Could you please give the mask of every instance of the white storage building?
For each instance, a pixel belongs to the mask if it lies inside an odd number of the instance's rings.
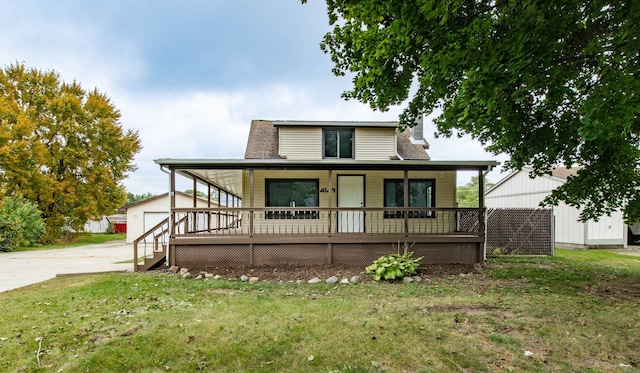
[[[590,220],[584,223],[579,221],[580,210],[560,202],[559,206],[554,206],[555,230],[555,237],[556,247],[564,247],[579,248],[605,246],[612,247],[619,247],[626,246],[627,226],[624,222],[622,213],[618,211],[609,216],[603,216],[598,221]],[[552,174],[530,179],[531,169],[525,168],[519,171],[513,172],[498,182],[485,193],[485,203],[488,208],[515,208],[519,207],[536,208],[544,198],[551,194],[552,190],[565,183],[569,175],[577,174],[578,168],[568,169],[564,167],[558,167],[553,170]]]

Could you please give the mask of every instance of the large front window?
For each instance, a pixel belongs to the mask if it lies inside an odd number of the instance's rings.
[[[408,207],[420,207],[424,208],[435,207],[435,180],[431,179],[409,179],[409,202]],[[404,207],[404,179],[384,179],[384,207]],[[409,211],[408,217],[412,218],[425,217],[435,217],[435,212],[431,211],[418,210],[414,211]],[[400,218],[404,217],[404,212],[397,210],[387,210],[384,216],[387,218]]]
[[[354,129],[323,129],[324,153],[324,158],[353,158],[353,139]]]
[[[319,207],[319,200],[318,179],[266,179],[266,207]],[[318,217],[317,211],[303,210],[298,211],[271,211],[267,213],[267,218],[274,219],[309,219]]]

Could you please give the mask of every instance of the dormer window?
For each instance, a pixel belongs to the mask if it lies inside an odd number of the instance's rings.
[[[353,141],[354,129],[345,129],[341,128],[339,129],[329,128],[323,130],[324,153],[323,158],[353,158]]]

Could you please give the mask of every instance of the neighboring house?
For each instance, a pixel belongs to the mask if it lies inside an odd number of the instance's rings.
[[[126,221],[128,222],[126,243],[131,243],[135,240],[154,227],[165,220],[169,214],[170,199],[168,193],[163,194],[126,206]],[[194,196],[183,192],[175,191],[175,207],[194,207]],[[209,207],[210,205],[217,206],[217,202],[213,202],[209,205],[206,198],[196,198],[196,207]],[[146,237],[146,241],[150,241],[153,237]]]
[[[598,221],[590,220],[584,223],[579,221],[580,209],[561,203],[554,208],[555,226],[555,239],[556,247],[564,247],[579,248],[603,246],[622,246],[626,244],[625,233],[627,229],[621,212],[615,212],[610,216],[602,216]],[[485,203],[488,208],[516,208],[521,207],[534,208],[539,207],[540,202],[556,188],[564,184],[568,176],[577,174],[578,168],[572,168],[558,167],[552,170],[551,174],[532,179],[530,175],[532,170],[526,167],[519,171],[512,172],[488,190],[485,195]]]
[[[171,223],[166,228],[171,232],[166,255],[169,264],[190,267],[282,265],[320,265],[327,264],[366,265],[378,257],[407,247],[418,256],[424,256],[423,263],[478,263],[484,259],[484,206],[481,198],[480,208],[464,209],[456,208],[456,190],[457,170],[476,171],[481,181],[485,172],[497,165],[496,161],[433,161],[424,149],[428,146],[422,135],[422,122],[415,129],[397,133],[398,122],[267,121],[253,120],[244,159],[159,159],[154,161],[170,173],[170,185],[175,186],[176,176],[186,177],[210,188],[217,188],[242,200],[242,207],[180,208],[176,198],[171,198]],[[229,225],[203,229],[211,215],[233,216]],[[484,196],[483,183],[479,182],[479,195]],[[464,211],[465,222],[458,221]]]

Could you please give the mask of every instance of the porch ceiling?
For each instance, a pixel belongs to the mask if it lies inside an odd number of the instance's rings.
[[[173,170],[187,177],[193,177],[221,188],[237,196],[242,196],[242,174],[244,170],[255,169],[288,170],[346,170],[355,171],[386,170],[433,171],[487,171],[500,164],[495,161],[448,161],[414,160],[365,161],[355,160],[330,160],[326,159],[313,161],[305,160],[273,159],[158,159],[154,161],[163,167]]]

